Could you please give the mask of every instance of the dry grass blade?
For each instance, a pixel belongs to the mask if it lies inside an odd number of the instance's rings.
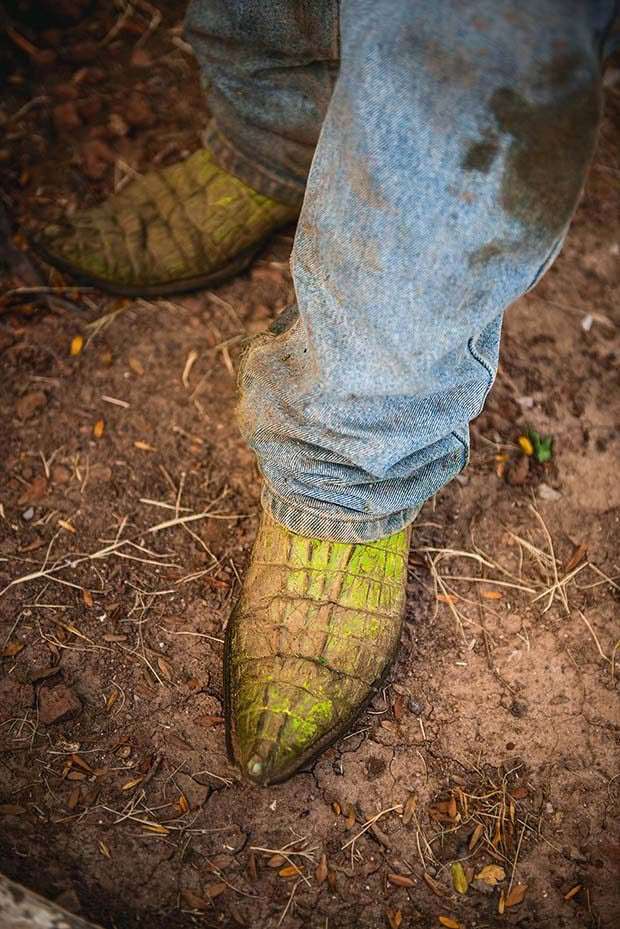
[[[396,805],[381,811],[367,821],[356,835],[347,841],[340,849],[344,850],[354,843],[381,818],[391,812],[403,809],[403,804],[398,804]]]

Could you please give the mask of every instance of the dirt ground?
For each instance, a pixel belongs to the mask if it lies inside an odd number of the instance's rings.
[[[0,38],[2,218],[0,330],[0,870],[106,928],[179,926],[330,929],[357,927],[612,927],[620,925],[619,617],[618,365],[620,344],[620,85],[609,71],[605,119],[595,164],[562,255],[540,285],[507,314],[500,373],[484,413],[473,423],[471,466],[425,507],[416,524],[409,574],[409,600],[401,653],[386,687],[352,733],[286,785],[261,790],[244,785],[226,759],[222,710],[222,637],[257,527],[260,485],[257,469],[234,424],[235,368],[244,338],[264,329],[294,295],[287,263],[294,229],[272,241],[250,272],[217,289],[172,301],[116,301],[93,291],[76,291],[45,269],[39,277],[13,233],[25,221],[42,221],[94,202],[151,165],[170,163],[197,148],[206,117],[193,61],[181,38],[182,3],[170,3],[160,22],[155,7],[139,2],[124,20],[114,4],[39,4],[40,26],[15,25],[37,48]],[[554,439],[550,463],[525,455],[517,440],[532,430]]]

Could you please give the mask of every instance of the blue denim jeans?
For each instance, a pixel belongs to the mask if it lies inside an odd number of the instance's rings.
[[[251,344],[240,369],[239,422],[265,476],[263,503],[276,519],[297,533],[345,541],[366,541],[389,535],[413,520],[421,505],[464,467],[468,459],[468,424],[481,410],[496,373],[502,320],[507,307],[536,283],[558,253],[574,212],[594,149],[599,118],[601,61],[614,39],[616,0],[343,0],[194,0],[187,15],[187,32],[208,83],[212,120],[207,144],[223,165],[265,194],[302,207],[291,259],[297,304]]]

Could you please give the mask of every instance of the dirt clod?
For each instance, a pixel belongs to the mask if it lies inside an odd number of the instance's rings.
[[[82,712],[82,703],[73,690],[64,684],[58,684],[53,687],[42,687],[39,696],[39,719],[45,726],[75,718]]]

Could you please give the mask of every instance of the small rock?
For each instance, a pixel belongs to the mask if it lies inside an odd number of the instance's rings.
[[[522,621],[521,617],[515,614],[511,614],[502,618],[501,625],[502,630],[507,634],[517,634],[521,629]]]
[[[91,96],[78,101],[77,108],[80,116],[85,120],[89,122],[99,113],[102,107],[101,97]]]
[[[493,895],[495,891],[495,887],[485,881],[481,880],[474,879],[471,884],[472,888],[486,895]]]
[[[31,521],[34,515],[34,510],[32,506],[29,506],[22,514],[22,518],[26,521]]]
[[[72,689],[63,684],[59,684],[53,687],[45,687],[41,689],[39,696],[39,718],[41,723],[48,725],[73,718],[81,713],[82,709],[81,702]]]
[[[65,467],[61,465],[55,465],[52,470],[52,481],[57,484],[62,484],[67,483],[70,479],[71,475],[69,470]]]
[[[73,102],[65,102],[67,103],[57,104],[53,109],[53,119],[57,130],[62,131],[78,128],[81,124],[81,121],[76,106]]]
[[[83,171],[89,177],[96,180],[100,179],[108,169],[109,165],[114,162],[115,158],[114,154],[107,144],[101,140],[93,139],[82,146]]]
[[[507,477],[508,483],[514,486],[518,486],[523,485],[527,477],[529,470],[529,457],[525,455],[521,455],[517,460],[510,463]]]
[[[113,135],[119,137],[123,137],[127,135],[129,131],[129,127],[127,123],[119,113],[111,113],[108,120],[108,127]]]
[[[136,48],[134,51],[130,59],[130,66],[138,68],[147,68],[151,66],[152,62],[152,57],[146,49],[142,48]]]
[[[150,105],[144,96],[134,92],[130,97],[124,112],[124,117],[130,126],[137,128],[149,128],[153,126],[155,122],[155,117]]]
[[[407,702],[407,705],[410,712],[417,716],[421,716],[424,710],[424,706],[421,702],[410,696]]]
[[[334,761],[333,766],[334,773],[339,776],[344,776],[344,765],[342,759],[339,758]]]
[[[540,499],[549,502],[555,502],[561,498],[562,494],[545,483],[541,483],[538,488],[538,495]]]

